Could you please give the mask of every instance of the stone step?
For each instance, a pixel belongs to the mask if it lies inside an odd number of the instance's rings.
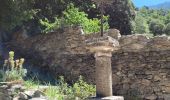
[[[124,97],[122,96],[109,96],[111,97],[107,97],[97,98],[99,97],[93,98],[88,99],[90,100],[124,100]]]

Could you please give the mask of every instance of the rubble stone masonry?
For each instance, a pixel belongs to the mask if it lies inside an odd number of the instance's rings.
[[[135,97],[143,97],[149,100],[159,98],[158,100],[162,98],[170,100],[170,38],[166,36],[159,36],[152,38],[147,38],[146,36],[138,35],[128,35],[120,37],[119,41],[120,47],[117,51],[112,53],[112,67],[113,91],[113,95],[119,95]],[[48,67],[47,71],[51,71],[57,76],[64,75],[69,82],[75,79],[80,75],[84,76],[87,82],[91,83],[95,83],[95,59],[93,55],[85,49],[85,40],[94,36],[96,37],[100,34],[85,35],[87,36],[81,35],[81,28],[73,27],[71,28],[66,28],[62,30],[45,35],[41,35],[36,37],[24,39],[18,40],[20,39],[14,39],[10,47],[17,52],[20,52],[21,55],[25,56],[26,59],[33,59],[43,68]],[[119,36],[118,31],[113,29],[108,32],[108,35],[116,38],[115,36]]]

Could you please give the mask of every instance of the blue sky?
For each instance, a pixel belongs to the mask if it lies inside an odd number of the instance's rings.
[[[167,1],[170,1],[170,0],[131,0],[134,2],[135,6],[139,7],[146,6],[156,5],[160,3],[163,3]]]

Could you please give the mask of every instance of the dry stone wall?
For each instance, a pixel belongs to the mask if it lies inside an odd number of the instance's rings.
[[[147,38],[146,36],[138,35],[132,35],[124,36],[120,37],[118,30],[110,30],[107,35],[114,37],[114,38],[119,37],[120,49],[112,53],[113,57],[112,56],[113,85],[113,89],[114,95],[119,95],[135,97],[146,98],[146,100],[156,100],[156,98],[162,100],[170,100],[170,42],[170,38],[166,36],[160,36],[152,38]],[[72,28],[66,28],[56,33],[50,33],[44,36],[36,36],[38,37],[24,39],[19,41],[20,40],[15,39],[12,44],[10,44],[11,49],[15,50],[18,54],[18,52],[27,59],[34,59],[34,61],[39,62],[42,68],[44,65],[47,71],[57,76],[62,75],[66,76],[66,79],[70,82],[75,79],[80,75],[84,76],[87,82],[95,83],[94,75],[95,71],[95,62],[94,56],[85,49],[85,45],[84,41],[89,38],[99,36],[99,34],[87,35],[88,36],[81,35],[81,31],[80,28],[74,27]]]

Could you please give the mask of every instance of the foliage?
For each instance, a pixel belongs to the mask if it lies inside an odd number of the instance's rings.
[[[58,20],[56,16],[55,19],[54,23],[49,22],[49,21],[46,17],[45,20],[40,19],[40,21],[41,25],[45,27],[45,29],[41,32],[46,33],[52,31],[59,28],[60,26],[60,21],[59,18]]]
[[[40,22],[39,24],[39,20],[44,19],[42,20],[48,19],[50,23],[51,22],[54,22],[56,16],[62,16],[62,12],[66,9],[68,4],[73,3],[82,10],[86,12],[87,12],[91,9],[93,4],[91,0],[1,0],[0,7],[0,30],[11,32],[13,32],[22,27],[22,26],[26,26],[28,28],[32,28],[32,26],[36,25],[36,27],[42,26]]]
[[[166,31],[166,27],[169,26],[166,24],[170,23],[170,11],[162,9],[149,9],[149,8],[145,6],[146,7],[143,7],[137,11],[137,14],[135,20],[135,33],[146,33],[156,35],[160,35],[166,33],[168,36],[168,32],[164,32]]]
[[[1,81],[11,81],[22,80],[23,77],[26,76],[26,71],[27,73],[26,69],[23,69],[23,67],[24,59],[22,58],[19,60],[14,60],[14,52],[12,51],[9,52],[9,56],[8,60],[5,60],[4,63],[3,67],[0,72],[0,77],[1,75],[0,79],[1,77]]]
[[[62,94],[59,90],[59,87],[53,86],[50,84],[48,84],[48,87],[45,92],[45,96],[46,94],[47,96],[50,100],[63,100],[64,96]]]
[[[136,24],[135,29],[135,33],[144,34],[145,33],[149,33],[147,21],[140,15],[137,15],[135,19],[135,23],[136,21],[135,26]]]
[[[84,27],[85,33],[98,32],[99,30],[100,21],[98,20],[100,11],[99,11],[98,7],[94,7],[94,2],[91,0],[1,0],[0,9],[0,31],[4,31],[8,33],[12,33],[23,29],[29,35],[36,35],[42,32],[48,32],[53,31],[58,28],[58,23],[57,25],[52,23],[59,22],[55,20],[57,15],[57,19],[62,19],[63,13],[63,12],[67,10],[68,8],[67,6],[71,3],[75,4],[75,8],[79,8],[79,12],[84,12],[86,17],[92,20],[88,20],[85,24],[81,25]],[[126,15],[122,15],[124,16],[122,20],[128,17],[129,21],[135,15],[131,13],[134,7],[134,6],[131,0],[126,0],[125,4],[129,5],[125,7],[126,9]],[[111,13],[113,12],[109,13],[111,9],[112,12],[112,8],[108,7],[105,9],[108,9],[105,13],[110,15],[109,22],[111,28],[118,28],[122,30],[126,30],[126,28],[124,29],[120,28],[119,23],[112,24],[114,20],[113,20],[117,15],[116,16]],[[104,26],[106,25],[105,29],[109,29],[108,28],[107,20]],[[124,22],[128,25],[129,28],[129,23],[128,21]],[[104,1],[109,1],[113,2],[113,0],[106,0]],[[128,34],[132,30],[127,30],[129,31]],[[119,20],[120,23],[125,23],[123,22],[125,21],[120,22]],[[55,26],[54,30],[52,27],[54,27]],[[116,18],[116,20],[118,19],[120,18]],[[92,27],[95,26],[95,28]]]
[[[163,33],[164,31],[163,32],[164,26],[165,25],[158,20],[152,20],[149,25],[149,28],[151,32],[155,35],[158,35],[159,33],[159,35]]]
[[[100,20],[99,20],[96,18],[92,19],[88,19],[87,16],[87,14],[85,12],[81,11],[72,4],[70,4],[70,6],[69,4],[67,8],[63,13],[63,17],[60,18],[60,19],[56,17],[54,23],[50,23],[46,18],[43,22],[43,20],[40,20],[40,23],[47,28],[44,29],[44,32],[54,31],[54,30],[64,26],[73,26],[78,25],[82,26],[85,32],[86,33],[99,32],[100,30]],[[105,23],[104,24],[104,30],[107,30],[109,28],[108,21],[108,16],[104,16]]]
[[[73,89],[75,97],[78,97],[84,100],[85,99],[90,96],[94,96],[95,90],[94,86],[92,85],[87,84],[84,80],[83,82],[83,78],[80,76],[78,81],[73,85]]]
[[[87,14],[85,12],[81,11],[79,11],[79,9],[74,7],[73,3],[72,5],[71,3],[63,13],[64,17],[64,25],[68,26],[81,25],[83,28],[85,32],[86,33],[99,32],[100,30],[100,20],[96,19],[89,19],[87,18]],[[104,28],[105,30],[108,29],[108,24],[104,24]],[[105,18],[107,19],[106,16]]]
[[[167,35],[170,35],[170,23],[168,23],[165,28],[164,30]]]
[[[25,81],[24,80],[24,85],[26,88],[27,89],[38,89],[39,88],[39,84],[41,83],[37,82],[33,81],[35,80],[30,79]]]
[[[81,98],[79,99],[83,100],[90,96],[94,95],[95,91],[95,87],[92,85],[90,85],[83,81],[83,78],[80,76],[79,80],[75,83],[74,82],[73,86],[69,86],[64,80],[64,77],[60,77],[59,84],[56,86],[51,86],[50,84],[46,84],[50,87],[45,91],[45,93],[51,100],[63,100],[63,98],[69,100],[75,100],[77,98]]]
[[[31,1],[34,1],[32,0],[1,0],[0,9],[0,29],[2,29],[6,31],[9,31],[13,29],[18,26],[22,25],[24,21],[29,21],[27,20],[33,19],[33,17],[36,13],[38,11],[31,9],[32,5],[31,6]]]
[[[26,70],[24,69],[22,69],[19,71],[15,69],[9,71],[5,71],[5,73],[3,73],[3,78],[4,80],[2,81],[11,81],[22,80],[22,79],[26,74]]]

